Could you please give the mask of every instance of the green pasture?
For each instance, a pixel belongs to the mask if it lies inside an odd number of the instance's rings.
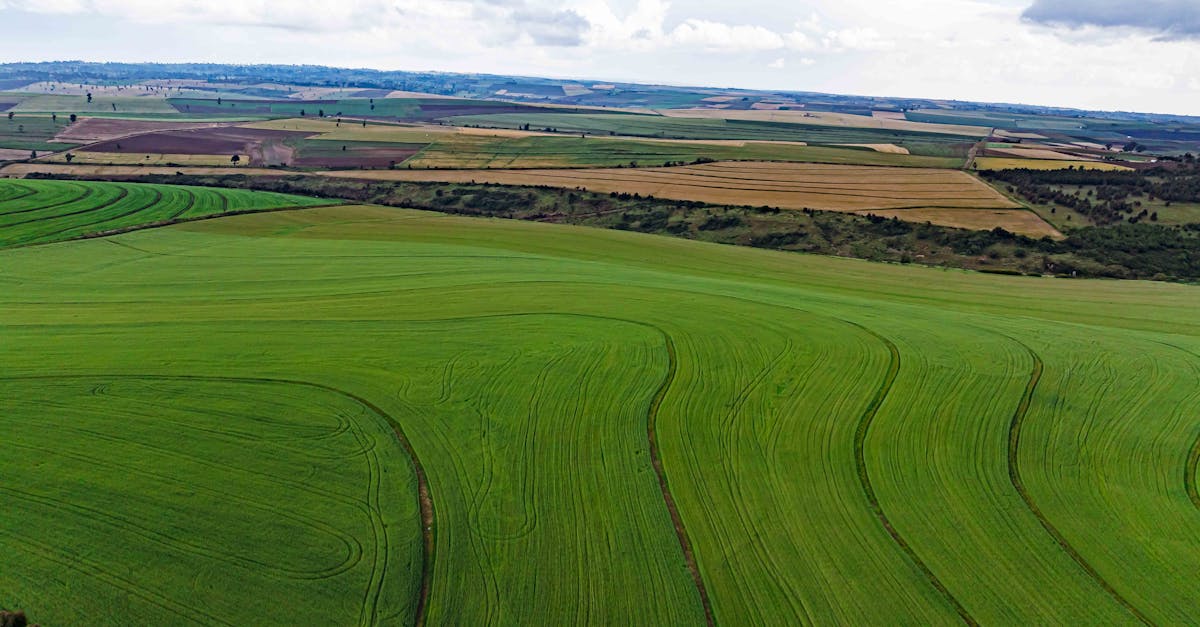
[[[1196,462],[1200,448],[1200,292],[1188,285],[996,276],[732,247],[622,232],[371,207],[346,206],[237,216],[91,239],[0,251],[0,415],[9,451],[0,461],[5,513],[0,519],[0,607],[20,607],[41,624],[704,624],[707,609],[718,624],[1175,624],[1193,621],[1200,556]],[[16,201],[19,181],[0,187],[0,208]]]
[[[74,144],[55,143],[49,141],[69,125],[69,115],[59,114],[55,120],[50,113],[43,114],[13,113],[11,120],[6,112],[0,112],[0,149],[9,149],[37,151],[59,151],[72,148]]]

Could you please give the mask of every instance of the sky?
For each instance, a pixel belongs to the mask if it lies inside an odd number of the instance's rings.
[[[1019,103],[1082,108],[1200,115],[1200,0],[481,0],[0,0],[0,62],[58,60],[315,64],[393,70],[472,72],[688,85]]]

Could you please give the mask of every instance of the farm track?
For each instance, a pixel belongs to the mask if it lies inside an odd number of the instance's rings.
[[[421,532],[427,548],[433,546],[433,503],[419,458],[399,423],[391,416],[369,400],[350,392],[321,383],[268,377],[232,377],[191,375],[131,374],[89,375],[33,375],[0,377],[0,381],[87,379],[109,379],[179,381],[242,383],[259,383],[293,385],[323,390],[353,401],[373,412],[390,426],[413,465],[417,478],[422,524]],[[386,571],[387,540],[385,531],[380,541],[379,529],[383,528],[382,521],[372,520],[376,545],[376,562],[382,554],[383,565],[373,564],[370,584],[365,591],[360,613],[360,624],[373,624],[377,613],[377,605]],[[426,549],[419,596],[417,600],[417,625],[424,624],[432,565],[432,554]],[[376,468],[370,472],[371,482],[368,488],[379,502],[378,458],[371,458]],[[209,617],[216,623],[231,624],[213,617]],[[237,498],[226,493],[226,498]],[[336,572],[324,576],[333,576]]]
[[[1044,514],[1029,493],[1022,478],[1020,466],[1020,443],[1023,426],[1033,397],[1044,371],[1044,364],[1040,356],[1027,345],[1014,338],[1005,336],[1024,347],[1034,364],[1026,387],[1010,424],[1007,455],[1008,471],[1010,482],[1019,494],[1028,509],[1064,552],[1092,579],[1112,598],[1143,624],[1152,626],[1153,622],[1114,588],[1079,552]]]
[[[878,499],[865,461],[865,442],[871,426],[879,410],[890,393],[900,370],[901,358],[899,350],[891,340],[861,325],[843,320],[871,335],[883,343],[889,352],[889,363],[887,372],[876,394],[860,418],[855,432],[854,449],[855,464],[860,484],[872,511],[895,543],[922,573],[924,577],[952,607],[962,620],[968,625],[974,626],[979,624],[933,572],[891,522]]]

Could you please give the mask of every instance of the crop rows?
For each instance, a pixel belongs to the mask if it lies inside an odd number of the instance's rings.
[[[0,460],[0,487],[19,515],[0,517],[0,549],[29,563],[27,574],[0,570],[0,605],[36,606],[56,624],[116,610],[139,622],[278,623],[300,612],[318,622],[463,624],[576,623],[1116,624],[1189,622],[1200,558],[1196,465],[1200,455],[1200,324],[1193,319],[1200,297],[1188,286],[985,276],[726,247],[625,233],[359,207],[246,215],[123,234],[112,238],[0,252],[0,294],[0,357],[7,366],[0,397],[16,454]],[[116,198],[117,191],[63,183],[50,204]]]
[[[235,211],[262,210],[322,204],[316,199],[274,193],[165,185],[27,180],[18,182],[3,178],[0,182],[0,247],[54,242],[147,224],[202,217]]]

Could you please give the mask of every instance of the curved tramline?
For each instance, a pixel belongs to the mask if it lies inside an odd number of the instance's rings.
[[[0,178],[0,247],[47,243],[151,224],[205,217],[224,213],[321,205],[329,202],[312,198],[266,192],[181,186],[129,183],[31,180],[17,181]]]
[[[0,425],[13,454],[1,458],[0,554],[15,556],[21,570],[0,569],[0,605],[32,609],[44,623],[70,624],[112,614],[137,623],[270,624],[296,622],[351,624],[1164,624],[1189,622],[1200,561],[1200,509],[1196,473],[1200,458],[1199,293],[1193,286],[993,276],[729,247],[628,233],[359,205],[224,217],[59,244],[0,250],[0,310]],[[0,238],[48,241],[100,230],[319,200],[199,188],[31,181],[0,190],[18,208]]]

